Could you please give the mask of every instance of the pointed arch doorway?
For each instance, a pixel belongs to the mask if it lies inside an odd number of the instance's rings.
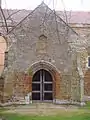
[[[47,71],[43,69],[40,69],[40,70],[36,72],[33,76],[32,83],[32,100],[34,100],[37,101],[35,100],[40,101],[52,101],[53,99],[53,79],[51,74]]]

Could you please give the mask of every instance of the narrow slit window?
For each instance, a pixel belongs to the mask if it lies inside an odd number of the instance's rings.
[[[5,67],[9,66],[8,65],[8,52],[6,50],[5,55]]]
[[[88,58],[88,67],[90,67],[90,55]]]

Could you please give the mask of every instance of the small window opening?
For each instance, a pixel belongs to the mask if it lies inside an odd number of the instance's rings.
[[[88,66],[90,69],[90,56],[88,56]]]
[[[8,52],[6,50],[5,55],[5,67],[9,66],[8,65]]]

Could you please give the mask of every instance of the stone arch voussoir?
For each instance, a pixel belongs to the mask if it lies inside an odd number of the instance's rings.
[[[60,83],[61,79],[61,75],[59,71],[56,67],[57,66],[55,66],[49,62],[43,61],[44,60],[36,62],[34,64],[33,63],[29,69],[31,71],[31,75],[33,79],[33,75],[38,71],[41,69],[43,69],[47,71],[52,75],[53,79],[53,84],[54,88],[53,86],[54,91],[54,94],[53,95],[55,100],[58,99],[62,98],[61,97]],[[32,81],[31,80],[31,82],[32,82]],[[32,89],[32,88],[31,87],[31,89]]]

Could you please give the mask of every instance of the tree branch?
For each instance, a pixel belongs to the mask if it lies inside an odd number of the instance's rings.
[[[8,33],[8,28],[6,19],[3,11],[0,5],[0,10],[2,14],[5,24],[6,28],[6,32]]]

